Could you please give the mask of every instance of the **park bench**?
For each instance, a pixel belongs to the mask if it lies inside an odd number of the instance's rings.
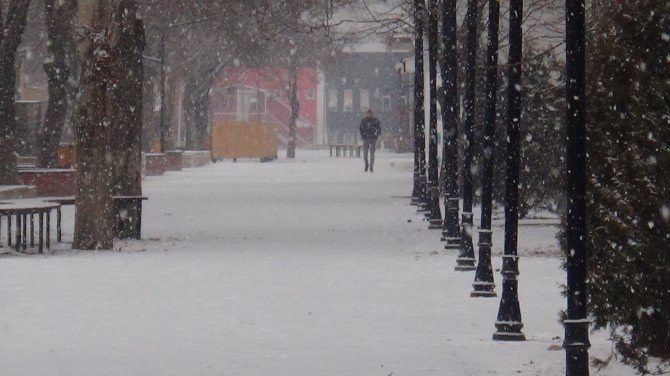
[[[26,250],[29,238],[31,247],[35,247],[35,217],[38,217],[37,229],[38,227],[38,252],[42,253],[45,245],[48,250],[50,247],[50,225],[51,211],[55,209],[60,211],[60,204],[53,202],[46,202],[36,199],[23,199],[7,202],[0,203],[0,245],[1,247],[2,228],[3,218],[5,218],[5,223],[7,236],[6,241],[8,247],[12,247],[12,240],[16,251]],[[12,231],[14,226],[15,232]]]
[[[346,157],[347,155],[347,150],[349,153],[349,157],[354,157],[354,152],[356,157],[361,157],[361,150],[362,146],[358,144],[352,144],[336,143],[334,144],[329,144],[330,152],[330,156],[333,157],[333,151],[335,151],[335,157],[341,157],[339,156]]]
[[[115,208],[116,236],[120,239],[132,238],[141,239],[141,231],[142,201],[149,199],[144,196],[113,196]],[[43,201],[47,202],[58,203],[57,214],[57,241],[61,241],[62,236],[61,221],[61,214],[60,205],[75,205],[75,196],[67,196],[65,197],[54,197],[44,198]],[[135,215],[127,215],[130,213],[135,213]]]

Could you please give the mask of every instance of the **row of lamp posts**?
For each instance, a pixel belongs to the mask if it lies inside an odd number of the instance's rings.
[[[465,73],[466,77],[463,130],[462,199],[461,223],[459,227],[459,202],[457,180],[459,106],[457,90],[457,25],[456,0],[442,0],[439,10],[437,0],[414,0],[415,44],[414,101],[414,180],[412,200],[429,221],[431,229],[441,229],[446,249],[459,249],[456,270],[476,270],[471,297],[496,297],[491,262],[492,232],[491,228],[493,157],[495,128],[500,0],[488,0],[488,31],[482,179],[482,211],[478,243],[479,263],[475,259],[473,241],[472,186],[473,130],[475,123],[475,86],[477,35],[477,0],[468,0],[465,24],[468,30]],[[566,236],[567,240],[567,318],[565,323],[566,376],[588,375],[588,321],[586,317],[586,274],[584,240],[586,234],[585,213],[585,127],[584,0],[566,0],[566,17],[567,187],[568,209]],[[520,152],[519,126],[521,118],[522,79],[522,22],[523,0],[510,0],[507,98],[508,102],[505,201],[505,223],[502,292],[493,340],[525,341],[518,297],[518,258],[517,254]],[[437,74],[438,60],[442,78],[441,110],[443,129],[442,165],[438,169],[437,152]],[[426,168],[426,138],[424,94],[424,33],[428,36],[429,107],[428,112],[428,168]],[[441,9],[443,50],[443,59],[438,59],[438,17]],[[440,191],[444,196],[444,219],[440,207]],[[438,170],[442,175],[442,185],[438,176]],[[427,18],[427,31],[423,24]]]

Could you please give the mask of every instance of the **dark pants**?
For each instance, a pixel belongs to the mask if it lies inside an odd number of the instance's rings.
[[[363,154],[365,165],[367,168],[369,166],[372,170],[374,163],[374,158],[376,146],[376,139],[365,139],[367,140],[363,140]],[[368,151],[369,153],[369,161],[368,158]]]

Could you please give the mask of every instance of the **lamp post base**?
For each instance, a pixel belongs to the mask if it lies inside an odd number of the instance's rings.
[[[502,341],[525,341],[525,335],[521,331],[524,323],[518,322],[503,321],[499,321],[495,324],[497,331],[493,334],[492,339]]]
[[[429,226],[428,228],[432,230],[441,230],[442,228],[442,220],[440,219],[432,219],[432,217],[429,221]]]
[[[487,282],[475,281],[473,284],[473,290],[470,295],[472,297],[497,297],[497,293],[494,291],[495,287],[495,283]]]
[[[460,257],[458,258],[457,259],[457,265],[455,268],[456,271],[467,271],[476,270],[476,268],[475,264],[476,260],[474,258]]]
[[[446,243],[444,247],[444,249],[449,250],[458,250],[460,247],[460,237],[449,237],[447,236],[442,238]]]

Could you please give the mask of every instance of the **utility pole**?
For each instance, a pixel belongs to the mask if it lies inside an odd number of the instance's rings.
[[[489,0],[489,11],[486,80],[486,99],[484,133],[482,183],[481,220],[479,234],[479,254],[476,272],[471,297],[492,297],[496,296],[491,260],[492,234],[491,222],[492,212],[492,196],[494,144],[496,117],[497,79],[498,49],[499,17],[499,11],[500,7],[499,0]]]
[[[521,106],[522,84],[521,79],[522,41],[522,20],[523,0],[510,0],[509,33],[510,44],[509,48],[507,140],[505,207],[505,239],[502,272],[503,279],[502,286],[502,294],[496,324],[497,331],[493,335],[493,340],[516,341],[524,341],[525,337],[521,330],[523,326],[518,297],[518,260],[517,251],[518,229],[518,212],[520,148],[519,131],[521,112]]]
[[[589,376],[588,355],[589,342],[588,333],[589,322],[586,316],[586,249],[585,245],[586,229],[586,209],[585,196],[586,192],[585,109],[585,9],[584,0],[566,0],[566,57],[567,151],[566,155],[568,208],[566,237],[567,241],[567,319],[563,321],[565,328],[565,339],[563,345],[566,352],[566,376]]]
[[[458,144],[458,121],[460,113],[457,84],[457,33],[456,0],[442,0],[442,38],[445,50],[444,56],[441,62],[443,101],[441,106],[443,126],[443,163],[445,174],[444,220],[443,225],[442,240],[446,241],[445,249],[460,249],[459,207],[458,186],[457,178],[458,174],[458,154],[457,150]]]

